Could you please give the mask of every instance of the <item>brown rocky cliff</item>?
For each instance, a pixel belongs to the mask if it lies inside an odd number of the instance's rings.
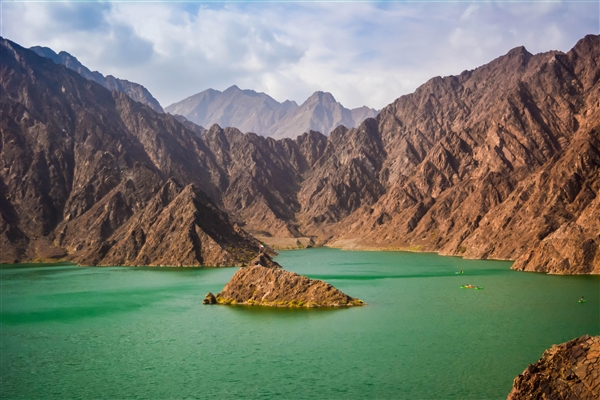
[[[246,267],[239,269],[225,286],[222,291],[214,296],[214,303],[210,292],[204,304],[227,304],[256,305],[280,307],[336,307],[365,305],[364,303],[343,293],[329,284],[319,280],[314,280],[285,270],[278,264],[272,261],[269,256],[264,254],[250,262]]]
[[[515,378],[511,392],[508,396],[508,400],[533,399],[569,399],[592,400],[600,398],[600,336],[592,336],[586,335],[562,344],[553,346],[543,354],[539,361],[531,365],[521,374]]]
[[[239,220],[244,222],[245,226],[250,232],[287,237],[300,236],[294,224],[294,216],[299,207],[296,195],[301,177],[298,167],[307,163],[297,145],[293,142],[284,141],[282,142],[252,134],[242,134],[239,130],[231,128],[222,129],[215,124],[202,138],[214,156],[218,167],[227,173],[221,188],[222,193],[221,198],[225,209]]]
[[[169,180],[146,206],[122,224],[104,241],[86,246],[85,251],[74,253],[72,258],[81,264],[92,265],[122,265],[199,266],[203,265],[218,266],[240,266],[246,264],[254,255],[259,246],[258,241],[230,223],[228,216],[216,207],[205,194],[192,184],[183,188],[175,181]]]

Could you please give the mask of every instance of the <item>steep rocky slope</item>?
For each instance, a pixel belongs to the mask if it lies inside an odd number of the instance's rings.
[[[2,63],[0,70],[0,135],[0,202],[1,261],[6,262],[65,257],[86,264],[241,265],[255,254],[259,243],[230,221],[199,188],[215,193],[217,188],[206,168],[212,166],[210,157],[203,157],[202,143],[195,134],[169,115],[159,114],[119,92],[112,92],[68,69],[2,38],[0,45]]]
[[[344,307],[365,305],[362,301],[349,296],[323,281],[310,279],[304,276],[285,270],[268,256],[263,254],[250,262],[247,266],[240,268],[225,286],[221,292],[215,295],[208,293],[204,304],[226,304],[255,305],[279,307]]]
[[[533,399],[547,400],[552,399],[570,399],[591,400],[600,398],[600,336],[592,336],[586,335],[565,343],[553,346],[543,354],[539,361],[531,365],[521,374],[515,378],[512,390],[508,396],[508,400]]]
[[[367,118],[376,116],[378,112],[365,106],[351,110],[344,108],[330,93],[316,92],[300,106],[295,102],[287,101],[280,103],[264,93],[258,93],[252,90],[241,90],[235,85],[222,92],[209,89],[166,107],[167,112],[181,115],[193,122],[202,126],[209,126],[217,124],[223,127],[234,127],[244,132],[252,132],[265,136],[270,136],[276,138],[295,138],[304,132],[312,130],[319,131],[326,134],[339,125],[354,127]]]
[[[372,170],[384,187],[384,193],[374,202],[370,199],[335,229],[338,234],[330,245],[346,247],[387,247],[437,251],[446,254],[477,258],[517,259],[514,268],[559,273],[600,273],[598,193],[600,186],[600,94],[599,76],[600,36],[586,36],[567,54],[555,52],[531,55],[523,48],[518,48],[484,66],[457,76],[432,79],[412,94],[400,98],[381,112],[377,119],[377,128],[370,143],[383,143],[382,156]]]
[[[116,78],[111,75],[105,76],[97,71],[92,71],[79,62],[77,58],[66,52],[62,51],[58,54],[48,47],[34,46],[29,49],[39,54],[38,55],[52,59],[55,63],[64,65],[69,68],[77,72],[85,78],[96,82],[110,90],[114,90],[125,93],[134,100],[146,105],[158,112],[164,112],[159,103],[144,86],[136,83],[121,79]]]

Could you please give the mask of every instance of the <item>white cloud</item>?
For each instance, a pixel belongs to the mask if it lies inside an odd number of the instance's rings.
[[[147,87],[164,106],[211,87],[222,90],[232,85],[266,92],[280,101],[291,99],[301,103],[316,90],[330,91],[346,107],[368,106],[381,108],[403,94],[410,92],[433,76],[454,74],[486,63],[519,45],[525,45],[531,53],[556,49],[566,51],[586,34],[599,32],[599,5],[595,3],[556,2],[504,3],[487,2],[457,3],[232,3],[220,4],[179,3],[3,3],[3,35],[25,46],[41,45],[70,52],[91,69],[140,83]]]

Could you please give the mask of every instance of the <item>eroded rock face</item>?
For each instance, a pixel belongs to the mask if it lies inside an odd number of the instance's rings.
[[[217,304],[257,305],[279,307],[340,307],[365,305],[362,301],[349,296],[323,281],[310,279],[304,276],[284,270],[279,264],[275,262],[265,253],[250,262],[247,266],[240,269],[225,286],[221,292],[215,295]]]
[[[508,400],[536,399],[546,400],[555,399],[566,399],[595,400],[600,398],[600,336],[592,336],[586,335],[562,344],[553,346],[543,354],[542,358],[536,363],[531,365],[520,375],[515,378],[512,390],[508,396]]]
[[[200,189],[191,184],[183,188],[174,181],[170,179],[150,201],[146,207],[133,215],[126,221],[116,226],[114,232],[105,241],[85,245],[81,251],[76,251],[69,257],[83,265],[177,266],[244,266],[256,253],[258,242],[238,227],[232,225],[227,215],[215,206]],[[80,238],[80,227],[72,229],[76,238]],[[91,233],[85,240],[97,236]],[[82,218],[81,223],[85,224],[88,218]],[[73,246],[71,241],[68,246]]]

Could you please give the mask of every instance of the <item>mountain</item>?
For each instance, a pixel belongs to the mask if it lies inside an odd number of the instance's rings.
[[[268,95],[250,90],[241,90],[235,85],[222,92],[211,89],[202,92],[169,106],[165,110],[170,113],[182,115],[189,120],[201,126],[209,126],[216,124],[225,127],[235,127],[244,132],[252,132],[265,136],[270,136],[276,138],[294,138],[303,133],[310,130],[320,131],[327,134],[338,125],[354,127],[367,118],[377,116],[377,111],[364,106],[353,110],[348,110],[338,103],[330,93],[316,92],[299,107],[296,102],[290,101],[279,103]]]
[[[304,132],[311,130],[322,132],[327,135],[331,130],[339,125],[343,125],[350,128],[354,127],[359,124],[363,120],[354,120],[353,112],[345,108],[339,103],[335,99],[331,94],[319,91],[310,96],[295,112],[287,115],[281,120],[270,130],[269,135],[275,138],[295,137]],[[368,117],[372,117],[376,115],[375,110],[370,110]],[[356,115],[361,116],[361,112],[357,111]]]
[[[125,93],[134,100],[146,105],[158,112],[164,112],[159,103],[144,86],[133,82],[116,78],[112,75],[104,76],[97,71],[91,71],[77,60],[77,58],[66,52],[62,51],[58,54],[48,47],[34,46],[29,49],[44,57],[49,58],[57,64],[61,64],[77,72],[85,78],[96,82],[110,90],[114,90]]]
[[[268,239],[310,237],[318,244],[353,249],[398,249],[428,251],[471,258],[515,260],[514,269],[566,274],[600,273],[600,54],[600,36],[588,35],[566,53],[553,51],[534,55],[519,47],[483,66],[456,76],[436,77],[384,108],[375,118],[368,118],[355,128],[337,127],[327,136],[313,130],[292,138],[276,139],[213,125],[206,130],[179,116],[160,114],[124,95],[103,88],[23,50],[3,50],[2,81],[2,167],[0,171],[4,243],[25,258],[57,246],[72,257],[79,255],[94,262],[137,263],[139,253],[156,264],[164,250],[141,252],[140,245],[155,226],[163,233],[184,223],[194,242],[204,236],[195,229],[205,220],[196,218],[204,201],[243,238],[245,231]],[[185,244],[168,257],[186,259]],[[315,94],[314,103],[331,102],[326,93]],[[202,228],[218,245],[221,234]],[[164,242],[161,235],[151,239],[154,247]],[[163,189],[170,181],[177,189]],[[184,240],[175,235],[168,242]],[[125,178],[133,180],[134,190]]]
[[[411,94],[400,98],[380,112],[371,142],[376,146],[383,146],[377,164],[370,163],[385,192],[375,201],[364,201],[356,211],[339,225],[331,245],[346,247],[391,247],[430,251],[473,258],[515,259],[514,269],[564,273],[600,273],[600,201],[600,89],[599,80],[600,37],[590,35],[581,40],[566,54],[555,52],[532,55],[521,47],[473,71],[465,71],[459,76],[432,79]]]
[[[1,39],[0,94],[1,119],[0,178],[0,241],[2,262],[64,258],[88,265],[240,265],[249,261],[258,251],[258,242],[232,221],[204,192],[219,193],[202,172],[208,169],[210,161],[202,158],[202,144],[195,133],[187,129],[170,115],[158,113],[120,92],[111,91],[69,69],[5,39]]]

